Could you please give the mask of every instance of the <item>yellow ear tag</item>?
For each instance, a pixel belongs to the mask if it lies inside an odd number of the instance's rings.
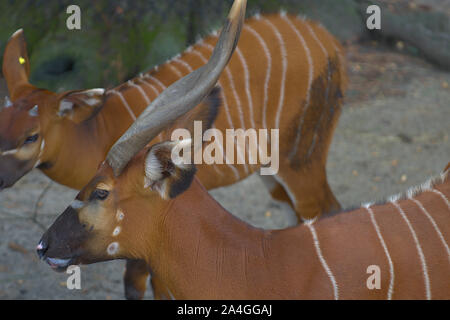
[[[25,60],[26,61],[23,57],[19,57],[19,62],[21,65],[25,64]]]

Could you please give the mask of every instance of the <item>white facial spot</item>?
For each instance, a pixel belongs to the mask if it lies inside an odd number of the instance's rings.
[[[84,206],[84,202],[83,202],[79,200],[74,200],[71,204],[70,206],[74,209],[79,209],[83,207]]]
[[[5,102],[4,107],[7,108],[12,107],[13,105],[9,97],[7,95],[5,98]]]
[[[38,112],[38,105],[36,105],[31,109],[29,111],[29,115],[32,117],[37,117],[39,115]]]
[[[123,220],[124,216],[125,216],[122,210],[120,209],[118,209],[116,215],[116,219],[119,221]]]
[[[111,235],[116,236],[121,232],[121,227],[119,226],[118,226],[113,230],[113,234]]]
[[[114,255],[118,252],[119,248],[119,244],[118,242],[114,242],[110,244],[109,245],[107,248],[107,253],[110,255]]]
[[[18,149],[11,149],[13,150],[9,150],[2,152],[2,155],[10,155],[14,154],[18,152]]]

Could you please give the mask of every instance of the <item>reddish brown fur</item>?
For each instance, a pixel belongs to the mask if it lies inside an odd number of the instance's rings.
[[[332,135],[340,113],[341,97],[347,86],[341,48],[337,41],[319,25],[289,16],[272,15],[249,19],[242,33],[237,51],[219,81],[223,92],[222,105],[214,126],[224,132],[228,128],[264,128],[263,104],[266,100],[265,83],[269,68],[269,61],[266,56],[263,45],[250,29],[256,32],[263,38],[271,57],[270,80],[268,84],[266,122],[268,128],[276,128],[277,113],[280,108],[280,170],[272,192],[275,198],[290,202],[299,216],[310,218],[319,214],[337,209],[339,205],[328,185],[325,170],[326,159]],[[211,36],[194,46],[179,57],[157,67],[145,74],[106,92],[103,103],[93,108],[96,115],[90,118],[85,116],[86,108],[79,106],[71,117],[61,117],[56,114],[61,100],[67,93],[56,95],[46,91],[29,103],[39,105],[41,134],[46,142],[41,161],[47,165],[40,167],[50,178],[62,184],[78,189],[85,185],[95,173],[110,147],[132,123],[134,119],[117,92],[123,96],[135,116],[139,115],[148,104],[167,86],[205,63],[216,41],[216,36]],[[25,70],[29,68],[23,37],[20,33],[15,41],[10,41],[5,56],[4,71],[14,103],[28,96],[23,88],[30,88]],[[235,169],[225,165],[207,166],[203,165],[199,167],[198,176],[207,189],[232,184],[258,170],[259,165],[235,165]],[[309,49],[314,67],[309,109],[305,107],[309,81],[309,63],[307,53],[291,24],[301,33]],[[272,23],[279,32],[286,47],[286,77],[283,83],[283,50]],[[18,56],[23,56],[27,62],[24,66],[19,67],[16,60]],[[241,55],[245,59],[249,72],[247,81]],[[284,101],[280,98],[284,82]],[[304,123],[300,128],[300,122],[304,115]],[[292,144],[299,136],[298,145]],[[252,99],[246,92],[247,85]],[[250,100],[254,110],[250,111]],[[140,90],[145,92],[147,100]],[[168,137],[167,133],[159,137]]]
[[[131,202],[123,209],[131,216],[135,214],[142,227],[132,226],[140,240],[144,234],[152,234],[151,242],[139,241],[131,235],[126,245],[134,248],[133,252],[140,258],[145,257],[152,271],[155,294],[157,298],[199,299],[335,299],[332,285],[316,253],[311,233],[305,225],[283,231],[264,231],[255,229],[236,219],[213,200],[196,181],[190,190],[161,209],[158,220],[149,217],[148,212],[154,212],[153,203]],[[390,278],[388,261],[366,210],[362,208],[357,210],[321,220],[313,224],[317,233],[322,253],[336,280],[340,299],[387,299]],[[372,208],[394,264],[394,274],[393,299],[426,299],[423,270],[415,244],[407,225],[393,205],[389,203]],[[402,200],[398,202],[410,220],[416,232],[425,255],[431,287],[431,297],[435,299],[450,299],[450,257],[421,209],[410,200]],[[431,192],[423,192],[416,197],[437,222],[446,240],[450,238],[450,209],[441,197]],[[369,290],[365,284],[369,275],[366,270],[369,265],[380,265],[382,282],[380,290]],[[450,198],[450,182],[448,178],[445,182],[434,187]]]
[[[450,256],[448,250],[448,240],[450,236],[450,208],[448,202],[450,195],[450,182],[448,171],[429,188],[425,187],[408,199],[395,200],[404,212],[416,235],[425,260],[425,270],[413,234],[401,213],[391,202],[369,207],[377,224],[372,223],[370,211],[364,208],[324,218],[285,230],[270,231],[254,228],[236,218],[220,206],[196,178],[188,190],[174,199],[162,200],[157,193],[143,187],[144,158],[150,152],[146,149],[133,159],[121,176],[115,179],[108,164],[103,165],[96,177],[81,193],[78,198],[86,203],[78,214],[82,222],[92,226],[96,234],[82,245],[86,250],[74,263],[94,262],[118,258],[145,260],[151,271],[155,297],[162,299],[421,299],[450,299]],[[90,204],[87,199],[100,182],[112,189],[110,197],[105,203]],[[366,269],[372,265],[380,266],[381,274],[381,289],[369,290],[366,284],[369,276]],[[109,241],[117,241],[120,249],[110,257],[105,256],[104,249]],[[442,240],[425,211],[415,204],[414,200],[420,201],[442,233]],[[121,227],[121,233],[114,238],[108,235],[117,224]],[[124,213],[124,220],[116,221],[116,209]],[[58,226],[52,226],[48,231],[58,237]],[[430,296],[426,293],[426,274],[429,279]],[[52,239],[44,235],[45,242],[51,243]],[[101,214],[101,220],[91,218]],[[376,225],[379,229],[381,237],[377,234]],[[383,247],[383,241],[387,247],[387,253]],[[390,258],[393,262],[391,273]],[[318,242],[315,246],[315,234]]]

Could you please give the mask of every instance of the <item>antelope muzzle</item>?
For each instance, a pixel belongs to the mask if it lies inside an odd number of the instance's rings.
[[[13,155],[4,155],[0,157],[0,191],[7,188],[11,187],[21,178],[34,167],[32,161],[20,160],[16,159]]]
[[[89,237],[90,233],[85,226],[80,223],[77,210],[69,206],[55,221],[49,229],[44,234],[38,244],[36,249],[39,257],[50,265],[51,268],[56,271],[61,272],[65,271],[68,266],[82,263],[81,258],[85,252],[84,245]]]

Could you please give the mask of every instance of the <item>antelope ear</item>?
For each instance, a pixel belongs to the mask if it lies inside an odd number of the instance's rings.
[[[194,121],[201,121],[202,127],[202,136],[205,130],[210,129],[215,121],[220,110],[220,107],[222,103],[221,96],[221,87],[216,86],[202,102],[192,110],[185,115],[176,120],[170,128],[170,129],[165,131],[163,135],[163,140],[171,140],[171,135],[173,131],[178,128],[182,128],[187,129],[190,133],[192,138],[194,135]]]
[[[59,102],[57,111],[57,115],[60,117],[66,118],[76,123],[80,123],[88,119],[94,115],[100,110],[103,105],[104,101],[104,97],[105,89],[90,89],[92,90],[74,91],[65,93],[59,98]]]
[[[445,173],[446,172],[450,170],[450,162],[449,162],[443,172]]]
[[[192,182],[197,168],[191,163],[191,139],[163,142],[151,147],[145,159],[145,170],[144,187],[158,192],[163,199],[167,199],[174,198],[188,189]]]
[[[21,90],[22,90],[29,85],[29,79],[30,67],[24,34],[22,29],[19,29],[12,35],[7,44],[4,52],[2,69],[12,101],[16,100],[20,95]]]

